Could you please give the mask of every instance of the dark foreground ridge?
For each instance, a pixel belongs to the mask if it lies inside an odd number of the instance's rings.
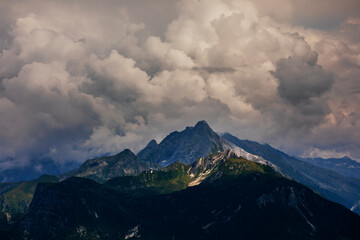
[[[305,186],[283,177],[267,166],[239,158],[229,150],[202,158],[190,165],[177,162],[161,170],[149,170],[137,176],[125,176],[116,178],[102,184],[89,179],[73,177],[59,183],[41,183],[37,186],[33,200],[25,218],[14,230],[2,232],[4,239],[161,239],[352,239],[360,239],[360,217],[338,204],[329,201],[319,196]]]

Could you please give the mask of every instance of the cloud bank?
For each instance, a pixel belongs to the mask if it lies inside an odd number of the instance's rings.
[[[197,120],[206,119],[218,132],[228,131],[240,137],[267,142],[292,154],[300,155],[315,148],[322,152],[345,152],[360,160],[360,98],[360,21],[353,7],[334,17],[331,9],[327,12],[317,11],[310,16],[316,20],[315,13],[340,21],[331,29],[309,28],[298,19],[304,5],[297,1],[279,0],[282,8],[260,4],[260,1],[213,0],[209,1],[167,1],[165,5],[168,11],[161,11],[155,6],[164,6],[161,0],[136,4],[132,1],[32,1],[6,1],[1,5],[0,44],[0,167],[4,169],[27,164],[36,156],[52,157],[60,166],[70,163],[79,163],[88,158],[118,152],[126,147],[138,152],[152,137],[159,140],[170,131],[194,124]],[[349,6],[359,6],[349,0]],[[334,0],[334,6],[340,3]]]

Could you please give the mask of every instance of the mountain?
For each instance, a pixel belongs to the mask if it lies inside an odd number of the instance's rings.
[[[61,173],[61,172],[52,159],[48,158],[41,157],[37,157],[30,160],[30,162],[28,165],[0,171],[0,182],[16,182],[32,180],[38,178],[42,175],[46,174],[51,175],[57,175]]]
[[[139,159],[154,168],[167,166],[177,161],[187,164],[195,162],[198,158],[207,156],[210,154],[225,150],[231,150],[238,155],[259,163],[269,165],[279,172],[281,171],[277,167],[277,166],[259,156],[250,153],[221,137],[213,131],[206,121],[203,120],[198,122],[195,126],[188,126],[182,132],[174,131],[167,136],[158,144],[155,140],[151,140],[146,147],[137,154]]]
[[[236,154],[230,150],[227,150],[222,153],[215,153],[210,155],[206,158],[199,158],[194,164],[185,164],[178,161],[166,167],[156,170],[158,171],[152,170],[143,172],[137,176],[127,177],[119,177],[111,179],[104,184],[109,187],[114,188],[125,194],[134,194],[135,189],[137,195],[145,195],[164,194],[185,189],[190,186],[194,186],[199,184],[208,177],[219,171],[219,165],[229,158],[237,158]]]
[[[306,187],[294,181],[285,178],[267,166],[239,158],[230,151],[215,153],[206,158],[201,158],[190,166],[177,162],[161,170],[150,170],[137,176],[125,176],[110,180],[103,185],[89,179],[73,177],[59,183],[40,183],[36,189],[33,201],[25,218],[14,230],[0,233],[13,239],[169,239],[338,239],[360,239],[360,217],[338,204],[329,201],[319,196]],[[161,190],[168,182],[171,186],[165,192]]]
[[[267,144],[259,144],[259,143],[247,140],[241,140],[226,132],[222,137],[238,146],[251,154],[257,155],[269,161],[278,167],[282,173],[307,186],[316,192],[328,199],[339,203],[359,214],[360,214],[360,180],[343,176],[333,171],[318,167],[290,156],[274,148]]]
[[[0,183],[0,223],[13,223],[23,218],[32,200],[35,188],[39,182],[57,182],[73,176],[85,177],[100,182],[104,182],[110,178],[128,175],[136,175],[150,168],[138,160],[135,154],[127,149],[114,156],[105,157],[88,160],[78,169],[68,173],[60,175],[59,178],[54,176],[44,175],[37,179],[29,181],[10,183]]]
[[[350,158],[345,156],[346,157],[338,158],[326,158],[328,159],[320,158],[302,158],[298,157],[299,160],[304,161],[309,163],[326,169],[331,170],[340,174],[347,177],[352,177],[360,179],[360,163]]]
[[[128,149],[124,150],[116,155],[112,156],[97,158],[88,160],[84,163],[77,169],[69,173],[64,174],[59,177],[63,179],[74,176],[81,177],[85,177],[100,182],[104,182],[112,178],[120,176],[132,175],[136,175],[144,171],[149,169],[149,167],[138,159],[136,155]]]
[[[13,183],[10,188],[0,194],[0,223],[14,223],[23,218],[28,208],[30,203],[32,200],[35,189],[38,183],[49,182],[58,182],[58,178],[54,176],[48,175],[44,175],[39,178],[35,180],[16,183]]]
[[[0,183],[0,195],[7,192],[8,191],[9,191],[13,188],[17,186],[20,183],[18,182],[11,182],[7,183]]]
[[[146,147],[137,154],[138,158],[142,161],[152,164],[158,164],[162,166],[167,166],[177,161],[180,161],[187,164],[195,161],[200,157],[204,157],[212,153],[229,149],[224,140],[210,128],[206,121],[200,121],[193,127],[186,127],[186,129],[180,132],[175,131],[166,136],[158,145],[155,140],[150,141]]]
[[[216,209],[222,209],[221,201],[211,202],[220,197],[215,194],[224,194],[223,203],[234,204],[226,197],[238,199],[244,204],[249,204],[248,214],[254,212],[250,222],[241,229],[252,238],[277,236],[286,239],[281,233],[287,227],[293,231],[287,238],[295,239],[295,233],[306,239],[329,239],[325,233],[314,234],[313,225],[317,231],[321,228],[320,220],[327,222],[319,217],[312,218],[315,210],[310,210],[311,214],[305,211],[302,205],[284,205],[285,199],[290,197],[294,182],[287,180],[282,176],[287,176],[307,186],[324,197],[341,204],[359,214],[360,210],[360,180],[343,176],[333,171],[319,167],[292,157],[269,146],[246,140],[240,140],[229,134],[217,135],[205,121],[200,121],[193,127],[188,127],[180,132],[174,131],[158,144],[155,140],[151,141],[137,156],[128,149],[116,155],[88,160],[77,170],[59,176],[60,182],[53,178],[24,182],[0,184],[0,239],[7,239],[4,234],[15,236],[12,231],[13,226],[22,234],[25,229],[32,236],[38,236],[40,230],[56,239],[58,234],[69,239],[97,239],[97,234],[103,239],[122,238],[141,235],[141,231],[156,239],[171,239],[173,234],[178,239],[186,239],[180,228],[189,229],[192,236],[199,239],[209,239],[208,231],[230,238],[234,236],[222,231],[228,230],[231,234],[240,233],[236,228],[247,220],[237,214],[234,219],[229,214],[230,220],[218,225],[221,221],[217,218],[206,224],[202,221],[212,217],[205,214]],[[337,217],[340,222],[328,222],[329,226],[340,225],[333,231],[333,236],[342,236],[355,239],[352,234],[356,234],[351,226],[355,220],[337,205],[325,204],[324,200],[299,184],[299,199],[303,191],[309,191],[309,199],[313,199],[315,203],[308,203],[320,209],[318,213],[328,217]],[[276,205],[274,212],[259,210],[249,202],[262,202],[257,195],[264,192],[270,202]],[[277,223],[279,227],[264,222],[265,230],[264,235],[256,236],[246,230],[255,228],[250,224],[255,224],[255,217]],[[265,175],[267,180],[258,185],[248,180],[249,187],[239,180],[251,174],[255,180]],[[267,191],[280,182],[290,183],[281,193],[276,190],[272,195]],[[183,223],[177,222],[176,215],[184,221],[189,221],[202,226],[201,230]],[[281,217],[292,219],[289,223],[291,227],[275,219],[279,211]],[[168,227],[169,231],[156,229],[152,222]],[[350,226],[346,235],[343,226],[344,222]],[[324,214],[325,206],[335,212]],[[229,186],[235,191],[239,191],[246,194],[234,193],[230,191]],[[271,229],[277,229],[275,235],[270,235]],[[194,194],[193,202],[189,194]],[[262,215],[272,213],[272,217]],[[47,224],[51,228],[43,230]],[[180,199],[172,202],[173,197]],[[151,170],[149,166],[159,168]],[[299,229],[293,229],[298,223]],[[36,192],[32,201],[36,184]],[[166,211],[173,215],[167,216]],[[172,228],[171,224],[179,225]],[[180,203],[179,208],[174,203]],[[260,188],[255,190],[248,187]],[[229,223],[231,227],[224,227]]]

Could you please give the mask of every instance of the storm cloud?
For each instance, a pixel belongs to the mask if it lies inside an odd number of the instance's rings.
[[[28,1],[4,1],[0,8],[0,49],[0,167],[4,169],[27,164],[35,156],[51,157],[59,166],[74,162],[81,163],[87,158],[115,153],[127,147],[137,152],[152,138],[160,140],[169,132],[193,124],[202,119],[207,120],[214,129],[220,132],[228,131],[240,137],[269,143],[295,155],[310,154],[346,153],[360,160],[359,78],[360,74],[360,22],[356,2],[348,1],[341,13],[335,14],[336,7],[341,1],[333,1],[333,8],[322,11],[320,7],[328,3],[314,3],[314,11],[306,12],[305,3],[293,0],[279,0],[280,8],[254,1],[239,0],[183,1],[50,1],[32,0]],[[319,16],[333,20],[333,26],[323,26]],[[311,27],[305,20],[313,19]]]
[[[309,102],[311,98],[321,97],[320,96],[331,88],[333,81],[331,74],[324,71],[322,67],[316,64],[316,60],[306,60],[302,58],[294,57],[296,58],[290,57],[286,59],[281,59],[277,62],[276,67],[276,71],[271,73],[279,80],[279,84],[278,88],[279,96],[289,101],[290,103],[295,105],[306,102]],[[314,57],[315,59],[318,57]]]

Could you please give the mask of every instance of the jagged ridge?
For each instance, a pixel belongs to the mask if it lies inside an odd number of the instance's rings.
[[[147,170],[150,168],[138,159],[136,155],[128,149],[127,149],[113,156],[97,158],[89,160],[82,164],[79,169],[69,173],[61,175],[61,180],[72,176],[83,177],[89,178],[99,182],[104,182],[112,178],[120,176],[137,175],[143,171]]]
[[[166,137],[158,144],[153,140],[141,151],[137,155],[141,161],[153,164],[159,164],[162,166],[167,166],[177,161],[180,161],[187,164],[192,163],[200,157],[205,157],[211,153],[224,150],[229,149],[221,137],[212,130],[206,121],[200,121],[193,127],[186,127],[186,129],[180,132],[176,131],[173,132]]]

